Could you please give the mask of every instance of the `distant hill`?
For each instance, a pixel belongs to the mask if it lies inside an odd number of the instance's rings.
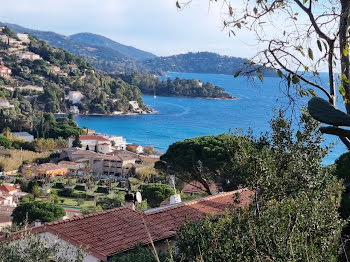
[[[100,35],[89,33],[79,33],[70,36],[70,39],[83,43],[89,44],[90,45],[108,48],[110,48],[122,54],[135,59],[138,60],[142,60],[156,58],[157,56],[149,52],[143,51],[133,47],[124,45],[105,37]]]
[[[15,107],[15,111],[21,111],[21,115],[29,115],[35,112],[66,113],[73,112],[79,112],[85,114],[112,114],[117,112],[118,114],[140,112],[140,111],[131,106],[130,101],[136,101],[142,110],[147,110],[147,108],[143,103],[140,90],[135,86],[129,85],[120,78],[113,78],[99,72],[82,58],[71,54],[65,50],[53,47],[46,42],[30,35],[18,37],[12,30],[6,28],[0,30],[0,59],[5,66],[12,70],[10,73],[2,74],[0,78],[0,97],[4,97],[10,101]],[[57,37],[60,35],[54,34],[52,35]]]
[[[129,46],[124,45],[107,38],[103,36],[90,33],[82,33],[66,36],[52,32],[41,31],[30,29],[13,24],[5,23],[0,23],[0,25],[7,25],[14,31],[22,33],[27,32],[40,39],[47,41],[50,45],[64,49],[73,54],[84,57],[91,65],[100,70],[111,73],[118,72],[132,73],[138,71],[144,73],[161,74],[168,71],[177,72],[198,73],[221,74],[232,75],[243,68],[250,70],[255,66],[250,66],[244,65],[247,59],[237,57],[223,56],[215,53],[207,52],[190,53],[163,57],[158,57],[151,53]],[[275,71],[266,69],[264,71],[265,75],[276,76]]]
[[[16,32],[23,33],[28,33],[42,40],[47,41],[50,45],[64,49],[73,54],[84,57],[91,64],[98,69],[109,72],[119,71],[120,72],[133,72],[138,70],[143,71],[143,65],[136,66],[137,59],[143,57],[143,59],[148,58],[156,57],[155,55],[129,46],[124,45],[109,39],[102,36],[87,33],[77,34],[70,37],[52,32],[29,29],[15,24],[4,23],[0,22],[0,25],[7,26]]]
[[[248,59],[236,57],[224,56],[215,53],[207,52],[200,52],[194,53],[190,52],[190,53],[176,55],[165,57],[158,57],[153,59],[149,59],[142,61],[142,65],[150,70],[160,70],[166,72],[179,72],[194,73],[217,74],[223,74],[232,75],[236,72],[240,70],[250,70],[255,67],[244,64],[250,61]],[[265,69],[264,68],[263,72],[267,75],[275,75],[273,70]]]

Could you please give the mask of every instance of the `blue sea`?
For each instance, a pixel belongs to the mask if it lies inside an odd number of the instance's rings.
[[[280,78],[266,77],[263,83],[254,84],[243,77],[235,78],[229,75],[177,73],[168,73],[169,77],[192,78],[199,79],[203,82],[209,82],[222,87],[228,92],[240,99],[234,100],[220,100],[193,98],[163,97],[143,96],[144,103],[148,105],[159,113],[144,115],[122,116],[76,116],[75,119],[80,126],[86,126],[99,132],[124,136],[128,142],[144,145],[152,145],[161,152],[165,152],[169,145],[179,140],[200,136],[218,134],[241,129],[246,132],[250,127],[256,135],[270,130],[269,123],[274,114],[273,109],[283,108],[292,119],[296,121],[301,108],[308,100],[299,101],[297,105],[290,105],[285,93],[285,87]],[[340,141],[336,145],[325,159],[323,164],[331,164],[347,149]],[[332,136],[326,136],[325,145],[338,140]]]

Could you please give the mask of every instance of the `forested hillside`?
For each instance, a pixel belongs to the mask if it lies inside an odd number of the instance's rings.
[[[29,43],[19,41],[14,32],[8,32],[6,36],[5,32],[1,36],[10,40],[1,43],[0,58],[5,66],[12,70],[12,74],[8,77],[4,78],[0,78],[0,84],[3,88],[7,88],[5,94],[3,90],[2,96],[11,101],[18,102],[21,93],[29,97],[22,101],[25,105],[26,110],[32,110],[56,113],[68,113],[72,106],[76,107],[80,113],[87,114],[95,113],[98,114],[109,114],[117,111],[120,113],[127,113],[133,110],[128,101],[138,101],[139,105],[142,109],[146,109],[142,102],[141,93],[137,87],[129,85],[119,78],[115,79],[111,77],[100,74],[89,64],[84,59],[71,54],[64,50],[52,47],[49,44],[34,37],[30,37]],[[34,86],[34,88],[21,88],[27,86]]]

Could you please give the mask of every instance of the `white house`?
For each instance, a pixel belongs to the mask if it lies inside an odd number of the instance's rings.
[[[121,136],[102,135],[101,136],[109,140],[114,148],[114,149],[119,150],[126,150],[126,148],[127,144],[126,139]]]
[[[68,100],[74,104],[76,104],[80,103],[84,96],[80,91],[69,91],[69,93],[67,97]]]
[[[138,101],[129,101],[129,104],[132,106],[133,110],[139,110],[140,109],[139,106]]]
[[[127,150],[133,152],[140,154],[144,152],[143,147],[140,145],[131,144],[127,145]]]
[[[34,136],[30,134],[27,132],[12,132],[12,136],[15,138],[20,139],[22,139],[28,142],[30,142],[34,141]]]
[[[80,135],[79,138],[83,147],[80,148],[92,151],[97,151],[97,152],[105,154],[113,151],[111,143],[111,141],[101,136],[93,135]],[[69,148],[73,147],[73,141],[75,140],[75,136],[68,139],[69,144]]]
[[[80,112],[78,107],[76,106],[70,106],[70,107],[69,111],[74,114],[79,114],[79,112]]]
[[[19,59],[23,60],[24,59],[33,60],[31,61],[36,60],[37,60],[41,59],[40,55],[36,54],[32,52],[19,52],[15,54]]]
[[[10,77],[12,72],[11,69],[4,65],[0,65],[0,77],[7,78],[9,78]]]
[[[7,185],[1,185],[0,188],[0,206],[16,207],[17,205],[14,200],[14,196],[19,190],[16,188],[6,184]]]
[[[17,38],[24,43],[30,43],[29,35],[24,33],[17,33]]]
[[[7,99],[0,98],[0,107],[9,108],[9,107],[13,107],[13,105],[10,105],[10,104]]]

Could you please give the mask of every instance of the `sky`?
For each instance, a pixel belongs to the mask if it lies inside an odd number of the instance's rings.
[[[228,31],[222,29],[222,17],[225,11],[218,5],[212,4],[209,9],[209,0],[196,0],[181,12],[175,7],[176,0],[62,0],[58,1],[48,0],[16,0],[14,1],[5,1],[1,4],[0,13],[0,21],[17,24],[28,28],[49,31],[67,35],[83,32],[89,32],[102,35],[124,44],[133,46],[160,56],[165,56],[193,51],[210,51],[225,55],[249,58],[255,53],[251,44],[252,36],[247,33],[242,33],[235,37],[228,37]]]

